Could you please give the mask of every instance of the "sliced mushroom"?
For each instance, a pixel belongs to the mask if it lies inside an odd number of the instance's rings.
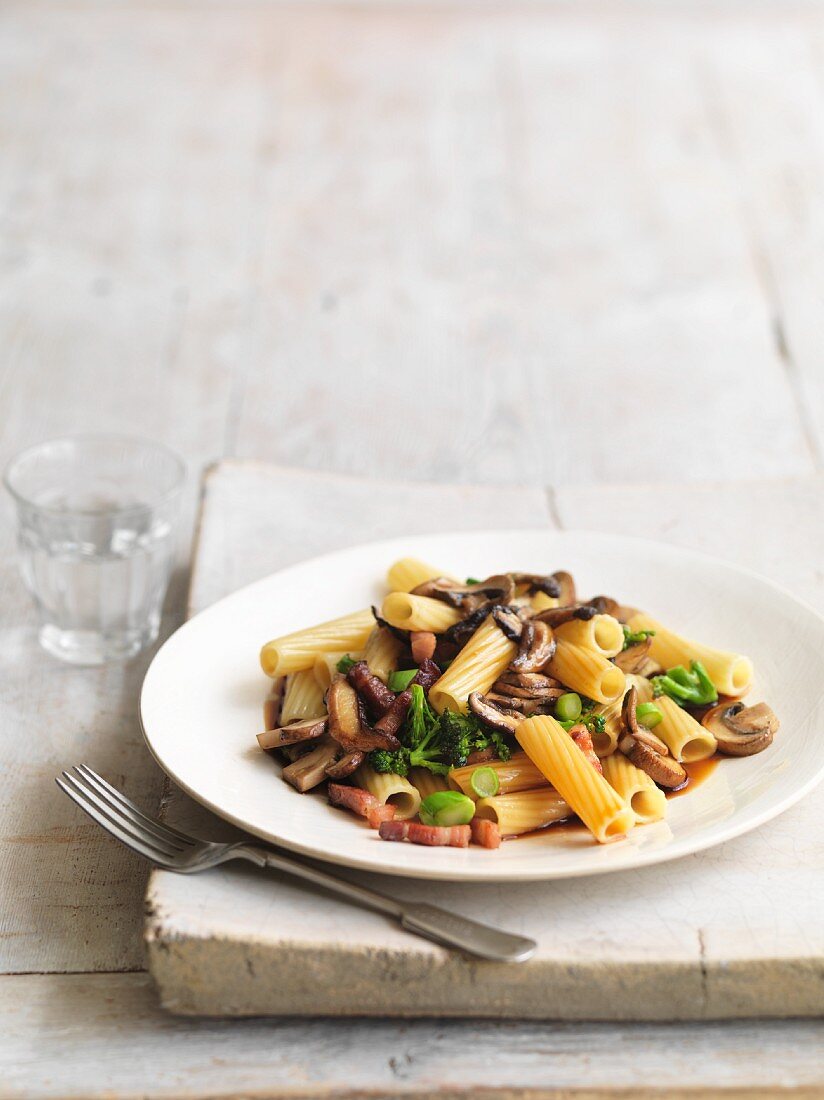
[[[686,771],[679,763],[669,756],[660,755],[647,745],[638,740],[633,739],[633,744],[625,754],[633,764],[645,772],[657,785],[671,789],[682,786],[687,782],[688,776]]]
[[[297,721],[282,727],[269,730],[257,735],[257,739],[261,748],[267,750],[276,749],[319,738],[327,731],[327,716],[322,717]]]
[[[516,572],[510,574],[516,586],[526,585],[528,590],[532,594],[542,592],[553,599],[561,596],[561,586],[556,576],[550,575],[545,576],[534,574]]]
[[[510,665],[511,669],[525,673],[533,673],[544,667],[551,659],[555,653],[556,643],[552,630],[545,622],[541,621],[530,620],[524,624],[519,643],[519,652]]]
[[[504,605],[495,605],[492,609],[492,616],[495,621],[507,638],[512,641],[519,641],[524,629],[524,624],[516,610]]]
[[[456,607],[464,608],[468,611],[474,610],[480,603],[493,600],[497,603],[507,604],[515,595],[515,582],[510,574],[501,574],[492,576],[475,584],[460,585],[445,578],[439,578],[425,582],[412,590],[412,594],[440,599]]]
[[[557,699],[567,690],[559,681],[539,673],[527,673],[510,671],[506,673],[497,680],[493,686],[492,690],[501,694],[509,694],[517,697],[547,701]]]
[[[333,740],[329,739],[320,744],[316,749],[283,768],[282,778],[296,788],[299,792],[304,792],[316,786],[326,778],[326,768],[331,765],[342,756],[340,746]]]
[[[530,717],[536,714],[552,713],[554,709],[554,701],[516,696],[511,696],[501,693],[490,691],[484,697],[486,701],[500,709],[517,713],[521,718]]]
[[[633,763],[647,774],[660,786],[671,788],[683,785],[688,777],[684,768],[669,755],[668,746],[653,733],[638,723],[636,711],[638,695],[634,684],[627,692],[624,698],[621,715],[626,734],[621,740],[618,747]]]
[[[329,713],[328,733],[347,754],[357,751],[368,752],[378,748],[396,750],[399,746],[399,742],[393,734],[370,728],[364,721],[358,694],[349,682],[341,676],[332,681],[327,693],[327,705]]]
[[[491,606],[486,604],[470,613],[467,617],[450,627],[439,636],[439,644],[443,642],[454,643],[459,646],[463,646],[468,639],[488,616],[491,610]]]
[[[639,674],[649,660],[649,653],[652,643],[652,638],[648,636],[644,641],[630,646],[615,656],[614,663],[626,673]]]
[[[741,702],[730,703],[724,702],[710,709],[702,718],[702,725],[716,737],[718,750],[723,753],[736,756],[750,756],[762,751],[770,745],[779,727],[779,720],[766,702],[747,707]]]
[[[599,595],[589,600],[586,605],[595,608],[597,614],[607,614],[615,617],[620,607],[619,603],[612,598],[603,595]]]
[[[550,576],[558,587],[558,598],[561,606],[574,605],[577,601],[576,589],[574,580],[571,574],[565,571],[557,571]]]
[[[592,619],[597,613],[596,609],[589,605],[573,605],[569,606],[561,606],[554,608],[549,608],[539,612],[533,617],[535,621],[540,621],[545,623],[553,629],[575,619],[586,621]]]
[[[347,777],[353,773],[361,764],[365,757],[365,753],[361,751],[355,751],[345,755],[338,761],[332,763],[326,767],[325,772],[326,776],[332,779],[339,779]]]
[[[469,707],[484,723],[497,730],[504,733],[514,733],[523,718],[522,714],[510,709],[503,710],[488,702],[480,692],[472,692],[468,700]]]

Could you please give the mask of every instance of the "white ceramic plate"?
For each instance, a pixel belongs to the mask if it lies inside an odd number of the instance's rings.
[[[149,747],[167,773],[189,793],[224,818],[274,844],[341,865],[413,877],[475,881],[508,881],[560,878],[616,871],[684,856],[735,837],[771,819],[803,796],[824,775],[824,700],[824,619],[781,589],[751,573],[707,557],[644,540],[589,533],[514,531],[421,537],[370,544],[321,557],[270,576],[227,597],[188,622],[160,649],[146,676],[141,697],[141,717]],[[271,638],[382,600],[386,569],[393,560],[413,554],[459,576],[486,576],[506,568],[545,573],[561,568],[572,571],[583,595],[605,593],[644,609],[679,632],[719,647],[743,651],[755,661],[756,681],[750,700],[767,699],[782,720],[773,746],[755,757],[723,760],[701,785],[670,802],[667,822],[635,829],[627,839],[601,847],[582,832],[544,832],[504,843],[498,851],[441,849],[383,842],[357,818],[328,806],[320,795],[301,795],[279,779],[279,767],[256,744],[267,681],[258,667],[259,646]]]

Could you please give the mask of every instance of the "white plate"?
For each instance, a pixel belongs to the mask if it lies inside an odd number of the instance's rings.
[[[589,533],[514,531],[418,537],[371,544],[327,555],[274,574],[223,599],[185,624],[160,650],[146,675],[141,698],[141,719],[150,748],[165,771],[191,795],[228,820],[277,845],[338,864],[412,877],[474,881],[509,881],[560,878],[616,871],[684,856],[747,832],[785,810],[824,775],[824,731],[821,687],[824,682],[824,619],[775,585],[751,573],[707,557],[644,540]],[[635,829],[627,839],[601,847],[581,832],[542,833],[504,843],[500,849],[436,849],[382,841],[357,818],[328,806],[320,795],[301,795],[279,779],[279,767],[256,746],[267,682],[259,667],[259,647],[271,638],[382,600],[386,567],[404,555],[415,555],[459,576],[486,576],[508,568],[542,573],[568,568],[585,596],[605,593],[644,609],[677,631],[715,646],[744,652],[754,660],[757,678],[751,700],[767,699],[782,720],[773,746],[755,757],[724,760],[701,785],[670,802],[667,822]]]

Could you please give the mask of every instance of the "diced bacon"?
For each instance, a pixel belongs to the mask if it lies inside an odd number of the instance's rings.
[[[416,664],[420,665],[423,661],[432,659],[434,655],[437,643],[437,639],[434,633],[427,631],[412,631],[410,634],[410,641],[412,657]]]
[[[428,826],[412,821],[393,821],[381,822],[379,829],[379,834],[382,840],[393,841],[400,841],[407,839],[413,844],[436,846],[468,847],[471,834],[469,825],[461,825],[448,827]]]
[[[370,812],[382,807],[380,801],[372,794],[362,788],[329,782],[327,789],[329,800],[333,806],[339,806],[350,810],[359,816],[368,817]]]
[[[499,827],[497,823],[486,819],[482,819],[475,817],[470,823],[471,837],[474,843],[489,849],[495,849],[501,846],[501,839]]]
[[[603,774],[603,769],[599,759],[594,750],[591,733],[583,724],[571,727],[570,736],[599,774]]]
[[[432,660],[427,658],[421,661],[418,671],[412,683],[421,686],[427,696],[430,689],[442,675],[441,670]]]
[[[393,702],[376,723],[373,729],[387,735],[395,736],[404,722],[412,697],[411,691],[407,689],[396,696]]]
[[[369,810],[367,814],[367,820],[370,828],[377,830],[382,822],[389,821],[394,818],[396,811],[396,806],[388,804],[381,804]]]

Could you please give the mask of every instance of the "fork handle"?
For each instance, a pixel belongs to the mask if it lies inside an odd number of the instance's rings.
[[[254,845],[242,844],[232,854],[249,860],[258,866],[276,870],[302,879],[360,905],[394,917],[404,929],[436,942],[450,946],[488,960],[507,962],[526,961],[538,947],[533,939],[506,932],[428,904],[404,902],[336,876],[309,864]]]

